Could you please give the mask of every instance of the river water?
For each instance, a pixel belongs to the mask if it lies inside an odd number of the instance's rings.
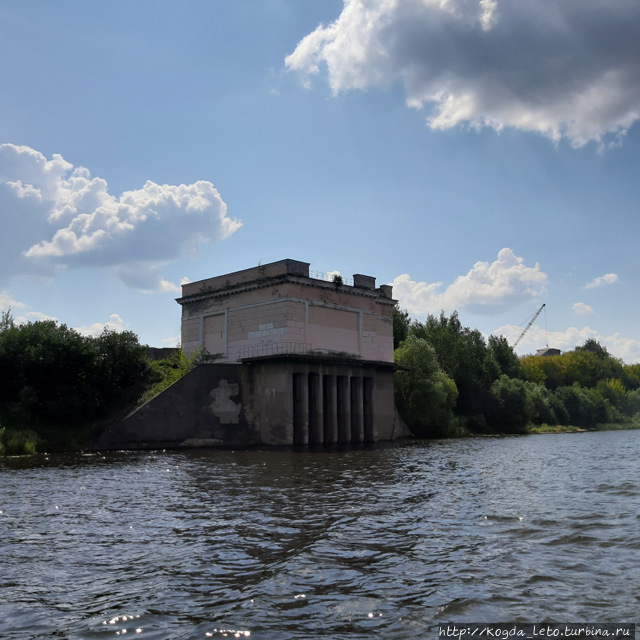
[[[249,637],[255,639],[437,638],[437,625],[449,622],[640,622],[640,431],[608,432],[416,442],[331,452],[265,451],[122,452],[103,455],[66,455],[0,459],[0,636],[3,640],[119,638],[184,639]]]

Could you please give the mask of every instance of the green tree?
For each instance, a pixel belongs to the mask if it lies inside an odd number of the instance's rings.
[[[640,388],[640,364],[634,364],[630,365],[623,365],[623,379],[626,388],[631,390]]]
[[[627,408],[627,416],[634,416],[635,414],[640,412],[640,389],[634,389],[627,392],[626,400]]]
[[[47,320],[9,327],[0,333],[0,378],[4,382],[0,387],[0,411],[13,422],[20,424],[49,424],[64,425],[77,424],[107,415],[141,393],[147,369],[146,350],[138,344],[137,336],[129,332],[119,333],[107,331],[97,338],[83,336],[74,330],[52,320]]]
[[[488,337],[487,346],[487,353],[485,359],[485,368],[490,379],[495,380],[504,375],[513,378],[517,378],[521,377],[520,361],[517,355],[504,336],[496,336],[492,335]]]
[[[602,346],[595,338],[588,338],[582,346],[576,346],[575,351],[592,353],[599,358],[603,360],[611,356],[605,346]]]
[[[490,388],[494,381],[504,373],[502,366],[508,371],[516,370],[518,366],[515,362],[515,354],[509,355],[510,348],[503,337],[493,338],[490,349],[480,331],[463,327],[455,311],[448,317],[442,312],[438,318],[430,314],[425,323],[413,323],[410,328],[411,333],[426,340],[434,349],[441,368],[455,382],[458,393],[455,413],[465,417],[470,428],[484,428],[485,415],[493,403]]]
[[[11,310],[11,306],[7,309],[2,311],[0,318],[0,333],[5,331],[14,327],[15,325]]]
[[[142,393],[148,371],[147,349],[139,344],[137,335],[129,331],[117,332],[113,330],[106,329],[98,336],[92,340],[96,355],[96,363],[94,384],[99,394],[99,401],[101,406],[111,406],[128,404],[138,398]]]
[[[527,384],[521,380],[502,375],[492,386],[491,392],[496,401],[489,412],[488,418],[492,427],[497,430],[504,433],[525,433],[527,426],[534,416],[534,407]]]
[[[610,379],[597,381],[596,389],[602,398],[608,400],[612,407],[622,414],[627,412],[627,392],[621,380],[614,378],[608,378]]]
[[[569,423],[573,425],[585,427],[591,427],[595,426],[598,416],[598,403],[596,399],[589,389],[581,387],[577,382],[570,386],[564,386],[557,389],[555,394],[567,411],[569,418]]]
[[[453,409],[457,395],[455,384],[439,367],[435,351],[425,340],[410,334],[395,352],[396,363],[400,366],[395,375],[395,385],[396,401],[400,414],[416,436],[423,437],[442,437],[450,434],[454,425]]]
[[[541,425],[541,424],[556,425],[560,423],[561,418],[568,417],[563,409],[556,402],[552,392],[547,389],[544,385],[531,382],[527,382],[532,409],[532,415],[531,419],[533,423]],[[561,414],[558,416],[557,410]]]
[[[393,309],[393,328],[394,350],[398,348],[403,341],[407,338],[411,321],[408,311],[401,309],[396,304]]]
[[[581,346],[576,347],[574,351],[565,353],[560,357],[565,376],[564,381],[565,386],[577,382],[582,386],[595,387],[599,381],[614,378],[623,379],[625,375],[624,366],[622,361],[610,355],[606,348],[602,346],[594,339],[589,339]]]
[[[520,368],[523,379],[532,382],[543,384],[550,390],[554,390],[564,384],[564,374],[562,366],[562,357],[561,355],[543,357],[537,356],[529,356],[523,357],[520,361]]]

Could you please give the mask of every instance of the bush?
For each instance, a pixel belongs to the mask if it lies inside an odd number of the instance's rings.
[[[640,389],[635,389],[628,392],[626,397],[627,407],[627,411],[629,415],[633,416],[640,411]]]
[[[0,455],[32,455],[36,452],[37,446],[39,442],[39,438],[36,433],[30,430],[16,430],[0,428]]]
[[[47,320],[15,326],[10,323],[0,331],[0,378],[3,383],[0,387],[0,412],[13,422],[23,424],[74,425],[104,417],[129,404],[140,396],[146,383],[148,364],[145,347],[139,345],[137,336],[130,332],[118,332],[106,330],[98,337],[88,337],[53,321]]]
[[[533,405],[527,384],[521,380],[502,375],[492,386],[491,392],[496,401],[491,410],[488,417],[490,426],[503,433],[526,433],[526,428],[534,414]]]
[[[569,423],[577,426],[588,427],[594,427],[597,421],[598,406],[595,398],[589,389],[583,388],[576,382],[571,386],[567,386],[557,389],[556,394],[557,398],[562,402],[569,416]]]
[[[542,385],[533,383],[528,383],[529,394],[532,406],[532,423],[539,424],[555,425],[559,424],[559,419],[555,409],[557,405],[554,401],[554,397],[552,393]]]
[[[454,428],[454,420],[453,409],[457,396],[456,384],[440,369],[434,349],[424,340],[410,333],[407,338],[395,352],[396,363],[402,368],[395,373],[395,390],[397,407],[402,417],[414,434],[419,437],[441,437],[450,434]]]
[[[623,413],[627,410],[627,392],[621,380],[614,378],[610,378],[606,380],[602,380],[597,383],[596,388],[601,397],[609,401],[611,405]]]
[[[148,378],[148,386],[140,401],[145,402],[152,398],[160,393],[187,373],[190,369],[192,364],[181,349],[165,359],[154,361],[149,363]]]

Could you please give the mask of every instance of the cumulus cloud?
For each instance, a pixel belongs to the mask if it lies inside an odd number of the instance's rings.
[[[579,315],[587,315],[593,313],[593,308],[589,305],[581,302],[577,302],[572,305],[573,312]]]
[[[86,168],[73,166],[57,154],[50,161],[41,153],[29,147],[2,143],[0,147],[0,213],[3,229],[0,239],[0,266],[5,274],[30,273],[49,273],[57,267],[90,266],[107,267],[127,284],[144,291],[178,291],[179,287],[161,278],[160,269],[166,263],[187,255],[197,255],[202,245],[228,237],[240,227],[241,223],[227,216],[227,206],[211,182],[199,181],[189,185],[160,185],[148,180],[142,188],[124,192],[119,198],[110,194],[106,180],[91,176]]]
[[[91,336],[98,336],[106,329],[113,331],[120,332],[125,331],[125,324],[123,319],[116,313],[110,315],[109,320],[103,323],[97,322],[87,326],[75,327],[75,330],[82,335]]]
[[[412,281],[409,274],[403,274],[393,280],[393,289],[394,297],[399,300],[400,306],[419,318],[423,317],[430,313],[438,313],[442,310],[447,312],[463,310],[490,315],[496,314],[525,302],[535,300],[546,292],[547,275],[541,271],[538,263],[531,267],[525,265],[523,258],[516,256],[510,248],[502,248],[494,262],[476,262],[466,275],[460,276],[441,292],[442,282],[429,283]]]
[[[612,284],[618,281],[618,274],[610,273],[603,276],[598,277],[591,281],[586,284],[584,288],[589,289]]]
[[[545,2],[518,2],[500,0],[345,0],[342,12],[334,23],[319,27],[302,39],[284,62],[289,69],[301,72],[306,80],[324,67],[333,92],[389,86],[400,81],[405,87],[407,106],[428,110],[427,125],[434,129],[445,129],[462,124],[499,130],[508,127],[537,132],[557,141],[564,137],[577,148],[591,141],[615,143],[640,116],[640,4],[635,0],[549,0]]]

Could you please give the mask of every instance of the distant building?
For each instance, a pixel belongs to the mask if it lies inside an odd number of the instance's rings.
[[[553,348],[545,347],[547,348],[539,349],[534,356],[547,357],[559,355],[561,354],[561,350]]]
[[[347,281],[310,272],[308,263],[288,259],[187,284],[182,286],[182,295],[177,301],[182,307],[181,345],[188,357],[199,351],[206,361],[109,432],[103,440],[105,446],[137,448],[165,446],[326,445],[390,440],[405,434],[396,420],[393,381],[394,366],[392,317],[394,304],[391,285],[376,286],[374,277],[357,274]]]

